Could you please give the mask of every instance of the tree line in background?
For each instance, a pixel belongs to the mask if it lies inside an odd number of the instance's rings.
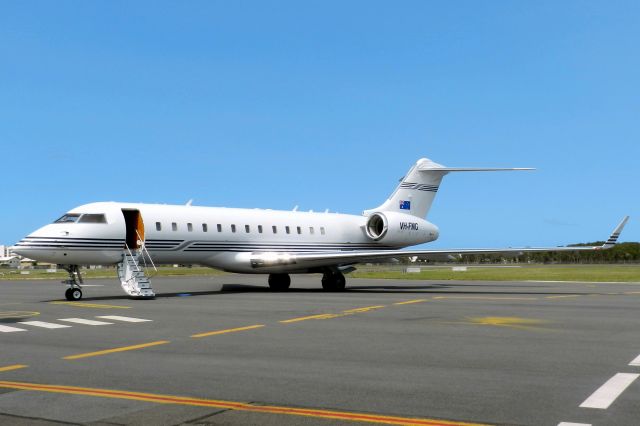
[[[599,250],[575,252],[549,252],[527,253],[514,257],[506,257],[500,254],[490,255],[465,255],[456,262],[463,263],[503,263],[507,262],[522,263],[541,263],[546,264],[551,263],[574,264],[599,264],[622,263],[640,263],[640,243],[636,242],[618,243],[615,247],[607,250]],[[590,243],[573,244],[569,246],[599,246],[605,242],[594,242]]]

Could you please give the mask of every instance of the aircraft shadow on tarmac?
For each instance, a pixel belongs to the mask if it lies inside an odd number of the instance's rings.
[[[502,282],[500,287],[514,287],[513,291],[498,290],[500,291],[480,290],[480,285],[456,283],[433,283],[428,285],[418,286],[396,285],[356,286],[348,286],[343,293],[361,293],[370,294],[374,293],[387,294],[447,295],[514,296],[581,295],[601,295],[606,293],[594,292],[572,292],[542,291],[518,291],[518,289],[529,288],[539,288],[540,286],[528,284],[520,284],[506,285]],[[249,284],[223,284],[219,290],[191,292],[187,290],[180,292],[157,293],[155,299],[183,297],[191,297],[246,293],[273,293],[282,294],[327,293],[321,288],[292,288],[283,292],[274,292],[269,287]],[[130,296],[123,295],[119,296],[106,296],[86,297],[81,300],[85,302],[97,301],[132,300]],[[54,302],[62,300],[60,299],[42,301],[45,302]],[[471,286],[474,290],[459,289]]]

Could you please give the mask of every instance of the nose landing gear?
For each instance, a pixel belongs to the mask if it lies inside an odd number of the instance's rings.
[[[65,292],[65,298],[70,301],[76,301],[82,299],[82,292],[81,285],[83,282],[79,267],[78,265],[59,265],[68,272],[69,276],[69,280],[62,281],[62,283],[68,285],[69,287]]]

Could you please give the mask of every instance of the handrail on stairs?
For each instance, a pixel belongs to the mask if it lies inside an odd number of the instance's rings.
[[[138,239],[141,243],[142,259],[146,267],[145,253],[148,258],[155,272],[157,272],[157,269],[149,252],[146,247],[146,243],[144,239],[141,236],[137,229],[136,228],[136,232]]]

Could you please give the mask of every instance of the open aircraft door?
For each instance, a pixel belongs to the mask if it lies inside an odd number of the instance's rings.
[[[126,245],[132,250],[136,250],[143,247],[145,238],[144,223],[140,211],[133,209],[121,209],[125,220],[126,232],[126,238],[125,236]]]

